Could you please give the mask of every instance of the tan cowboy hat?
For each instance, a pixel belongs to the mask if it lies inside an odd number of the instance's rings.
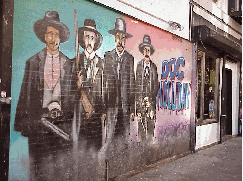
[[[34,24],[33,28],[36,35],[43,43],[46,43],[45,39],[45,35],[47,27],[49,26],[54,28],[58,30],[59,30],[60,43],[66,42],[69,37],[70,33],[69,29],[66,25],[61,22],[60,21],[58,12],[54,11],[47,11],[45,14],[44,18],[42,19],[37,20]]]
[[[84,49],[85,49],[85,44],[83,40],[84,32],[85,31],[89,31],[94,32],[97,36],[96,42],[94,46],[94,51],[95,51],[101,46],[103,38],[101,34],[97,31],[96,27],[95,20],[91,19],[85,19],[84,22],[84,26],[79,28],[78,30],[79,42],[80,46]]]
[[[115,28],[111,30],[107,31],[111,34],[115,36],[118,32],[119,33],[124,34],[126,38],[128,38],[132,37],[132,35],[127,33],[126,30],[126,24],[124,19],[120,18],[116,18],[115,24]]]
[[[140,44],[139,47],[138,46],[140,52],[143,53],[144,48],[145,46],[149,46],[151,51],[151,56],[153,54],[155,50],[153,46],[151,44],[151,40],[149,35],[144,35],[143,39],[143,43]]]

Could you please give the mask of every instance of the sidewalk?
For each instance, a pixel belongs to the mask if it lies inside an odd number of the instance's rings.
[[[174,161],[146,171],[142,173],[136,175],[130,178],[124,179],[131,181],[145,180],[150,181],[205,181],[242,181],[242,137],[236,137],[217,145],[199,151],[194,154],[190,154],[182,158],[178,159]]]

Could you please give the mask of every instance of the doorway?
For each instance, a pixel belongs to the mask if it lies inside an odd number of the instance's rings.
[[[226,79],[224,80],[226,80],[225,85],[226,83],[225,89],[226,87],[226,97],[225,95],[226,101],[226,105],[225,103],[226,107],[226,135],[232,135],[232,70],[228,69],[225,69],[225,75]]]

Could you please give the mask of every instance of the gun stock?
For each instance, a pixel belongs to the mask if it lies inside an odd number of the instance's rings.
[[[82,89],[81,87],[81,96],[80,100],[83,106],[86,113],[86,115],[88,118],[92,116],[94,113],[94,109],[87,96],[83,90]]]

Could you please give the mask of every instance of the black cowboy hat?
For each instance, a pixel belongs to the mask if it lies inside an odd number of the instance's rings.
[[[47,27],[49,26],[54,28],[58,30],[59,30],[60,43],[61,43],[65,42],[69,38],[70,32],[68,27],[64,24],[60,22],[59,16],[58,12],[54,11],[47,11],[45,14],[44,18],[42,19],[37,20],[34,24],[33,28],[36,35],[43,43],[46,43],[45,39],[45,35]]]
[[[149,35],[144,35],[143,39],[143,43],[140,44],[139,47],[138,46],[140,52],[143,53],[143,51],[145,46],[149,46],[150,47],[151,55],[153,54],[155,50],[153,46],[151,44],[151,40]]]
[[[93,32],[97,35],[96,42],[94,46],[94,51],[95,51],[101,46],[103,38],[101,34],[97,31],[96,27],[95,20],[91,19],[85,19],[84,22],[84,26],[79,28],[78,31],[79,43],[82,48],[85,49],[85,44],[83,40],[84,32],[85,31],[89,31]]]
[[[111,30],[107,31],[111,34],[115,36],[118,32],[119,33],[124,34],[126,38],[128,38],[132,37],[132,35],[127,33],[126,30],[126,24],[124,19],[120,18],[116,18],[115,24],[115,28]]]

